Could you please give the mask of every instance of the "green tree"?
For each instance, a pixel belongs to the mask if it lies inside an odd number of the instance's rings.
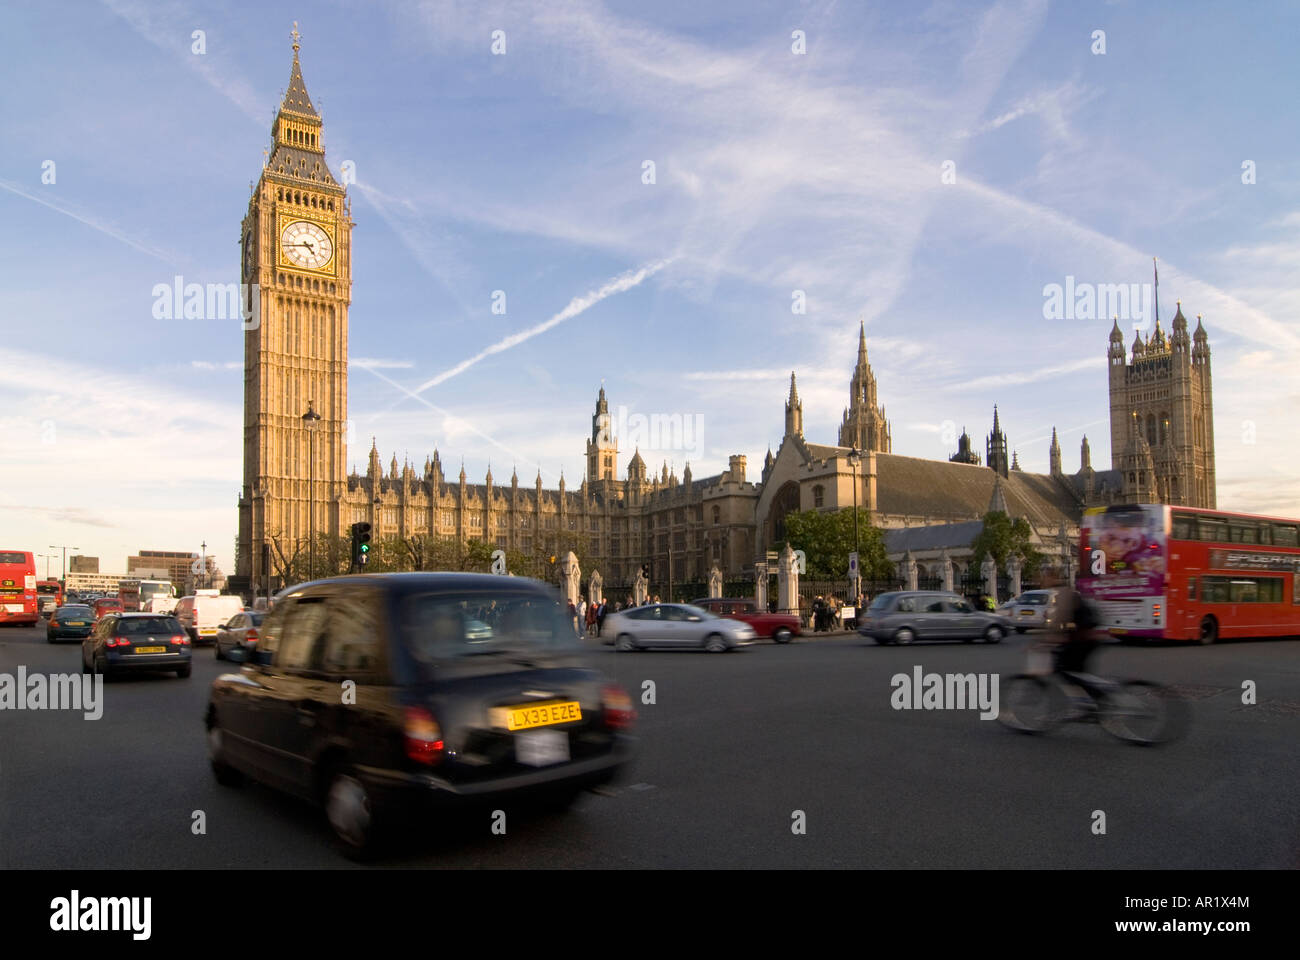
[[[776,545],[778,550],[788,543],[792,549],[803,550],[807,560],[806,576],[813,579],[847,579],[849,554],[855,550],[854,527],[854,512],[851,508],[837,511],[798,511],[787,514],[785,521],[787,540]],[[888,579],[894,577],[894,566],[888,559],[882,530],[870,523],[868,512],[859,507],[857,543],[860,575],[863,579]]]
[[[1014,553],[1021,557],[1023,573],[1027,576],[1034,577],[1043,561],[1043,556],[1032,544],[1032,529],[1025,518],[1011,519],[1004,511],[992,511],[983,516],[983,527],[971,544],[973,552],[969,568],[972,574],[977,575],[985,558],[991,556],[996,564],[999,571],[1004,571],[1009,557]]]

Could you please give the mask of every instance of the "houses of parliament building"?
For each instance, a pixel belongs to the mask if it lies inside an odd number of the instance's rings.
[[[386,470],[373,440],[365,474],[347,473],[348,310],[351,296],[352,225],[348,195],[326,165],[320,116],[304,87],[296,37],[289,85],[272,127],[273,143],[241,224],[242,280],[258,299],[260,323],[245,332],[244,477],[238,508],[237,579],[259,592],[271,584],[264,545],[304,544],[310,530],[345,537],[352,522],[370,521],[375,537],[480,539],[530,555],[547,554],[560,542],[579,545],[585,573],[597,569],[609,584],[629,583],[642,563],[653,563],[656,580],[669,571],[675,581],[703,580],[715,564],[726,576],[742,576],[784,537],[784,518],[793,510],[843,510],[857,502],[902,550],[908,532],[951,530],[969,545],[968,527],[992,507],[1026,519],[1046,553],[1063,553],[1087,506],[1121,502],[1154,502],[1215,507],[1215,484],[1210,349],[1202,323],[1190,334],[1180,304],[1168,336],[1157,323],[1148,340],[1137,336],[1128,352],[1117,323],[1111,331],[1108,351],[1111,469],[1093,469],[1088,439],[1082,439],[1079,470],[1066,474],[1054,429],[1049,452],[1049,474],[1022,471],[995,408],[983,462],[964,430],[952,458],[935,460],[896,455],[861,328],[856,363],[835,445],[815,443],[804,436],[802,404],[793,372],[784,402],[784,437],[752,476],[745,455],[733,455],[725,472],[695,478],[688,463],[679,477],[665,465],[655,474],[634,450],[620,479],[618,439],[610,436],[606,390],[598,391],[586,445],[586,474],[578,486],[544,490],[540,476],[521,485],[519,477],[470,483],[463,469],[449,478],[437,451],[418,469],[391,457]]]

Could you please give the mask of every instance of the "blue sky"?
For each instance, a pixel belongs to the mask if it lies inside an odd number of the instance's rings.
[[[348,458],[363,469],[372,434],[383,454],[422,463],[436,445],[449,472],[531,480],[579,482],[592,409],[602,378],[615,408],[697,418],[699,443],[642,452],[705,476],[743,452],[755,480],[765,451],[779,442],[790,370],[797,371],[808,439],[834,443],[862,320],[897,454],[946,458],[953,426],[969,428],[981,452],[995,402],[1024,469],[1044,471],[1053,424],[1072,473],[1086,432],[1097,468],[1110,466],[1105,356],[1110,320],[1044,320],[1046,284],[1147,282],[1158,255],[1162,326],[1180,298],[1189,319],[1203,312],[1213,351],[1219,506],[1300,516],[1300,459],[1293,426],[1300,407],[1300,142],[1294,108],[1300,11],[1292,4],[1127,3],[369,3],[104,3],[7,5],[0,15],[0,292],[5,337],[0,342],[0,539],[7,546],[74,544],[116,573],[137,548],[208,549],[231,571],[241,466],[242,336],[233,322],[153,319],[151,289],[178,274],[199,284],[237,281],[239,226],[291,65],[290,26],[299,21],[305,84],[322,113],[329,166],[355,163],[350,398],[356,440]],[[506,55],[491,55],[492,31],[505,30]],[[507,314],[492,314],[492,291],[506,291]],[[808,312],[792,314],[792,291],[805,290]],[[805,31],[806,54],[792,52],[792,30]],[[192,31],[204,30],[206,53],[192,53]],[[643,161],[655,161],[656,183],[642,183]],[[1105,30],[1105,55],[1093,54],[1095,30]]]

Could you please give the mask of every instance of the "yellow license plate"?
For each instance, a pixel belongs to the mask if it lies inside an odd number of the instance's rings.
[[[61,625],[70,626],[84,626],[86,622],[82,621],[68,621]]]
[[[492,708],[491,713],[491,720],[494,727],[514,731],[578,721],[582,719],[579,701],[549,701],[533,704]]]
[[[143,646],[143,647],[134,647],[134,653],[141,654],[148,654],[167,653],[167,646]]]

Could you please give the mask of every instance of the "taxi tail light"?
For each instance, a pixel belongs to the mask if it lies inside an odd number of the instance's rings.
[[[256,643],[259,638],[256,630],[250,628],[245,635],[245,642],[250,643]]]
[[[602,689],[602,703],[605,727],[609,729],[617,730],[630,728],[636,717],[636,712],[633,707],[631,698],[625,689],[615,684],[609,684]]]
[[[404,726],[403,737],[405,754],[410,759],[418,763],[431,766],[440,762],[445,752],[445,745],[440,727],[431,711],[421,707],[406,707],[404,711]]]
[[[184,635],[175,635],[170,638],[170,645],[188,645],[190,642],[188,637]]]

